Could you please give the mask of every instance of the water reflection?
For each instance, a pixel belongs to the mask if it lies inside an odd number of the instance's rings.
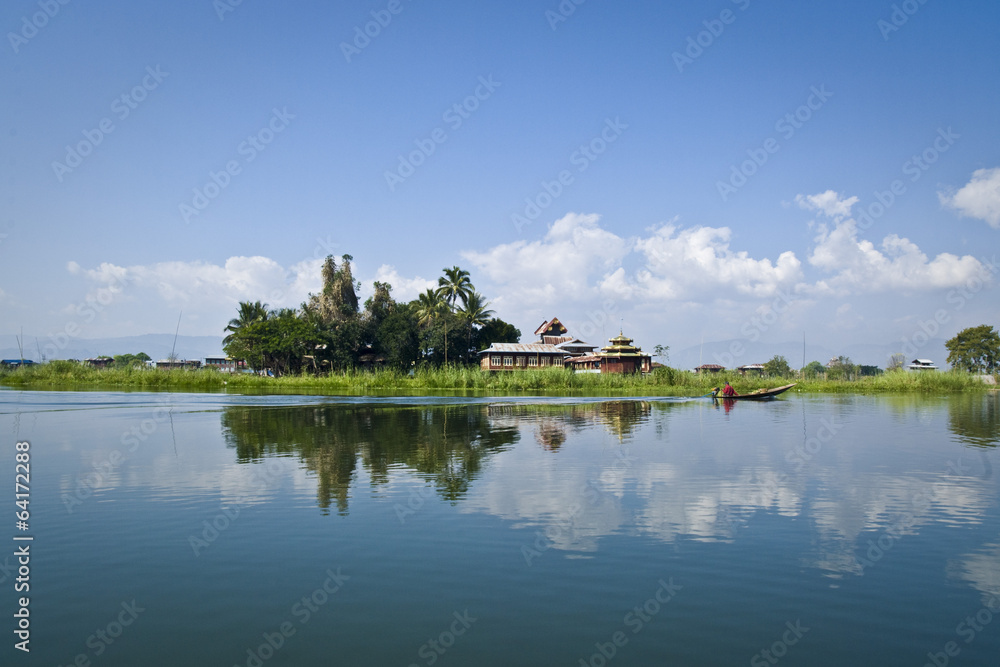
[[[404,466],[432,482],[441,497],[453,501],[462,497],[481,470],[486,458],[516,442],[520,436],[516,428],[491,425],[483,406],[387,407],[364,405],[340,405],[272,408],[246,407],[228,407],[222,414],[223,433],[228,445],[235,448],[239,462],[249,462],[273,455],[296,455],[318,479],[317,503],[325,510],[335,503],[338,513],[347,514],[351,487],[359,465],[365,467],[374,486],[386,484],[393,466]]]
[[[961,395],[953,397],[948,403],[949,415],[949,429],[964,443],[975,447],[996,448],[1000,442],[1000,392],[990,392],[984,395]]]
[[[235,406],[224,409],[222,423],[226,441],[243,463],[271,456],[295,456],[316,476],[318,506],[348,514],[351,491],[363,469],[374,488],[386,486],[403,471],[431,483],[439,497],[458,506],[461,513],[484,513],[545,534],[548,548],[579,552],[596,552],[603,537],[625,534],[669,543],[681,540],[736,542],[758,520],[799,521],[808,528],[810,546],[802,552],[805,562],[831,576],[859,575],[891,546],[932,527],[965,529],[981,525],[998,503],[990,456],[1000,431],[996,397],[964,396],[947,401],[923,401],[916,397],[880,399],[835,397],[824,400],[742,405],[730,415],[710,402],[677,403],[642,400],[619,400],[576,404],[507,402],[425,406],[321,405],[270,408]],[[987,572],[996,549],[969,558],[968,572]],[[978,453],[964,458],[949,450],[949,432]]]

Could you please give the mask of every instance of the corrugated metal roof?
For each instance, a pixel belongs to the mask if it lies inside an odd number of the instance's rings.
[[[552,345],[533,343],[535,344],[493,343],[489,349],[479,352],[479,354],[496,353],[543,353],[565,355],[564,351]]]

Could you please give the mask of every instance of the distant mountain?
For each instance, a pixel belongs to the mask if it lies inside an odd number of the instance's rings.
[[[110,338],[70,338],[66,346],[53,355],[45,354],[49,359],[85,359],[103,355],[110,356],[123,354],[144,352],[154,360],[164,359],[168,357],[174,344],[174,334],[148,334],[137,336]],[[180,359],[202,360],[206,357],[224,356],[222,349],[222,337],[210,336],[182,336],[177,336],[175,356]],[[49,337],[37,337],[26,335],[24,341],[24,358],[40,362],[39,347],[43,354],[52,350],[53,342]],[[0,335],[0,358],[6,359],[19,358],[16,336],[12,335]]]
[[[702,364],[718,364],[731,368],[754,363],[765,363],[777,355],[784,356],[793,370],[803,366],[803,342],[767,343],[735,339],[731,340],[714,342],[670,352],[669,365],[678,369],[690,370]],[[825,364],[831,359],[841,355],[850,358],[855,364],[874,365],[884,369],[893,353],[904,353],[907,364],[915,358],[932,359],[940,368],[945,368],[947,353],[944,339],[932,339],[918,349],[913,348],[903,349],[902,343],[889,343],[881,344],[871,343],[847,345],[836,349],[818,345],[806,345],[804,362],[818,361]]]

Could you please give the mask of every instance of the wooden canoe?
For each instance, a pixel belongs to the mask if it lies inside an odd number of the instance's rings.
[[[712,397],[717,400],[770,400],[796,385],[798,383],[793,383],[779,387],[767,389],[760,389],[750,393],[731,396],[725,396],[719,395],[720,388],[715,388],[712,393]]]

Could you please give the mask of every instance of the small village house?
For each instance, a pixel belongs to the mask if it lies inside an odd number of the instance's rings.
[[[931,360],[925,359],[915,359],[906,367],[912,371],[930,371],[937,370],[938,366]]]
[[[702,364],[694,369],[695,373],[699,374],[718,373],[724,371],[725,367],[718,364]]]
[[[246,368],[245,362],[241,360],[237,360],[227,357],[212,357],[210,358],[205,358],[204,366],[207,368],[212,368],[221,372],[232,373],[243,372]]]

